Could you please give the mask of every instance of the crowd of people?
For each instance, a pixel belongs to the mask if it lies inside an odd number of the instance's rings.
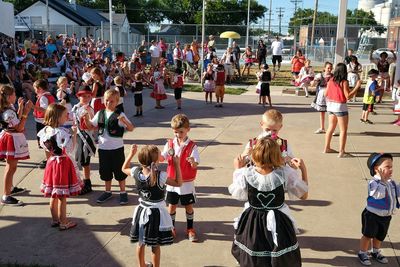
[[[132,90],[137,117],[143,116],[143,88],[152,87],[151,97],[155,100],[155,109],[164,109],[160,102],[166,98],[166,86],[173,88],[177,109],[182,109],[182,88],[191,68],[198,68],[200,47],[195,40],[181,49],[181,42],[176,42],[172,54],[172,64],[168,65],[168,46],[161,38],[159,42],[153,40],[149,49],[143,41],[129,59],[114,53],[108,41],[95,40],[90,36],[78,39],[75,35],[50,37],[43,41],[26,39],[23,46],[14,57],[9,50],[13,43],[5,42],[2,48],[0,71],[0,121],[2,130],[0,134],[0,159],[5,160],[4,185],[1,201],[2,205],[19,206],[24,204],[14,196],[26,190],[13,185],[13,178],[20,160],[29,159],[29,147],[23,130],[32,110],[36,126],[38,146],[44,151],[44,159],[39,166],[45,170],[40,189],[44,196],[50,198],[51,226],[63,231],[76,227],[77,223],[67,217],[67,197],[92,193],[91,170],[91,156],[98,153],[100,178],[104,183],[104,190],[95,200],[100,205],[114,196],[111,191],[112,179],[117,180],[119,187],[119,204],[124,205],[129,202],[125,181],[128,176],[133,176],[140,201],[135,209],[130,233],[131,241],[138,244],[136,252],[139,266],[150,266],[145,261],[145,245],[152,247],[152,266],[160,266],[160,246],[172,244],[176,235],[175,220],[178,204],[184,206],[186,219],[186,237],[193,242],[199,241],[194,226],[195,182],[200,158],[197,145],[188,135],[190,128],[189,118],[181,113],[171,119],[171,135],[161,151],[155,146],[149,144],[140,148],[133,144],[125,159],[123,134],[136,128],[124,112],[124,97]],[[235,221],[235,235],[231,252],[241,266],[301,266],[300,248],[296,238],[297,226],[285,201],[285,192],[300,199],[306,199],[308,195],[308,178],[306,165],[302,159],[296,158],[288,141],[278,136],[283,124],[283,115],[272,107],[270,83],[281,66],[283,45],[278,37],[272,44],[273,73],[266,62],[266,45],[260,40],[255,56],[249,46],[242,54],[236,42],[226,50],[220,59],[215,54],[215,38],[210,36],[205,59],[208,63],[201,77],[204,81],[205,101],[210,104],[215,91],[216,107],[223,107],[224,85],[233,78],[235,69],[242,76],[257,59],[259,69],[258,77],[259,104],[271,106],[261,117],[262,132],[255,138],[251,138],[241,154],[234,160],[235,170],[229,190],[233,197],[246,202],[243,212]],[[297,86],[301,86],[308,97],[308,86],[317,86],[317,93],[312,105],[320,114],[320,127],[315,133],[326,133],[324,153],[337,153],[340,158],[352,156],[345,151],[348,122],[347,102],[353,98],[361,86],[360,77],[361,68],[355,55],[349,55],[347,63],[332,64],[327,62],[322,73],[315,74],[310,61],[298,50],[292,60],[292,72]],[[380,251],[381,243],[385,238],[395,206],[378,206],[387,200],[397,199],[400,189],[392,180],[392,155],[373,153],[368,160],[368,167],[372,177],[367,207],[363,214],[363,235],[358,256],[363,265],[370,265],[369,255],[381,263],[388,263]],[[368,114],[372,112],[374,103],[381,102],[382,88],[377,81],[378,76],[384,78],[386,86],[391,86],[387,75],[387,55],[381,54],[377,70],[371,70],[363,98],[362,123],[369,123]],[[330,143],[337,124],[340,128],[339,151],[332,149]],[[58,67],[61,72],[55,84],[49,83],[52,67]],[[158,170],[157,165],[165,161],[169,165],[166,172]],[[137,153],[139,164],[131,169],[131,160]],[[241,57],[246,62],[241,73],[238,62]],[[325,112],[329,113],[329,127],[325,130]],[[373,239],[372,253],[366,253]]]

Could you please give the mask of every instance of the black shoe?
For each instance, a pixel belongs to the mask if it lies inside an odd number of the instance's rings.
[[[386,264],[388,263],[388,259],[384,256],[381,254],[380,250],[377,252],[371,252],[371,257],[375,260],[379,262],[379,263]]]
[[[46,168],[47,160],[44,160],[38,164],[38,167],[42,169]]]
[[[119,200],[120,205],[124,205],[128,203],[128,194],[126,193],[120,193],[120,202]]]
[[[112,197],[112,193],[110,192],[103,192],[97,200],[96,202],[99,203],[103,203],[108,200]]]
[[[135,116],[134,114],[134,117],[139,117],[141,115],[138,113],[137,112]]]
[[[14,187],[11,192],[10,195],[11,196],[17,195],[26,191],[26,190],[27,189],[23,188]]]
[[[1,199],[1,203],[2,205],[15,206],[21,206],[25,204],[21,201],[11,196],[7,196],[6,199],[6,200]]]
[[[79,195],[83,195],[89,193],[93,191],[92,188],[91,181],[89,180],[84,180],[84,185],[79,194]]]

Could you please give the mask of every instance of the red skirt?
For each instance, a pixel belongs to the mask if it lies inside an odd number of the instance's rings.
[[[25,135],[22,133],[11,133],[4,131],[0,133],[0,159],[17,160],[25,160],[30,158],[29,155],[28,144],[27,144]],[[17,143],[21,149],[17,150],[15,148],[15,144]]]
[[[74,196],[79,194],[83,185],[81,180],[77,177],[76,170],[71,159],[68,156],[65,155],[61,156],[52,156],[48,159],[47,164],[45,169],[43,181],[40,188],[45,197],[53,197],[53,198]]]
[[[94,110],[94,114],[95,114],[100,110],[104,110],[105,108],[105,106],[102,101],[102,98],[94,98],[93,100],[92,98],[92,102],[91,104],[93,105],[91,105]]]

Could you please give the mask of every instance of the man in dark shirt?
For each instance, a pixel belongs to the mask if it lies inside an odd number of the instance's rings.
[[[233,41],[232,46],[232,51],[235,56],[236,60],[235,63],[235,67],[237,70],[239,76],[239,78],[241,74],[240,69],[240,63],[241,53],[240,48],[235,41]]]

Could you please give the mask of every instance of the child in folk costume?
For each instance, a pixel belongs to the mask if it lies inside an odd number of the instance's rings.
[[[143,78],[142,80],[143,74],[140,72],[139,72],[135,74],[135,82],[134,82],[132,87],[134,95],[134,104],[136,108],[136,113],[134,116],[136,117],[143,116],[143,97],[142,93],[143,89]]]
[[[308,88],[313,80],[314,78],[314,71],[312,65],[311,67],[311,62],[308,58],[304,63],[305,64],[301,69],[299,75],[298,73],[298,77],[295,82],[295,86],[297,86],[303,88],[305,92],[305,97],[307,97],[309,96],[308,92]]]
[[[72,107],[70,97],[70,95],[74,86],[74,82],[72,80],[70,88],[68,88],[68,79],[62,76],[58,78],[57,83],[58,88],[57,89],[56,96],[59,103],[67,108],[69,114],[67,123],[63,126],[66,127],[71,127],[73,123],[73,117],[71,111],[72,111]]]
[[[175,139],[169,139],[165,145],[160,157],[160,161],[168,160],[167,172],[169,177],[175,177],[175,166],[173,163],[173,155],[178,155],[180,158],[180,167],[182,172],[183,186],[167,186],[167,192],[166,201],[169,205],[168,209],[174,225],[175,225],[176,210],[178,203],[185,207],[187,224],[186,233],[189,240],[196,243],[198,239],[194,227],[194,210],[193,205],[196,201],[194,180],[195,181],[197,173],[197,167],[200,161],[200,158],[197,145],[193,141],[189,139],[188,134],[190,130],[190,125],[189,120],[185,114],[176,114],[171,121],[171,127],[175,136]],[[175,228],[173,230],[174,238],[176,235]]]
[[[160,151],[156,146],[150,145],[144,146],[140,151],[138,155],[139,166],[131,168],[130,163],[137,150],[137,146],[133,145],[129,154],[122,167],[125,174],[133,177],[139,196],[139,204],[135,209],[133,216],[131,231],[130,232],[131,242],[138,242],[137,252],[138,266],[144,267],[151,265],[145,262],[145,245],[152,247],[152,256],[153,262],[151,266],[157,267],[160,266],[160,246],[173,244],[173,233],[172,235],[173,224],[170,216],[166,208],[165,200],[165,191],[166,185],[173,186],[180,186],[182,182],[180,167],[180,160],[178,156],[173,157],[173,162],[177,174],[173,177],[169,177],[166,172],[157,170],[157,166],[160,156]]]
[[[45,112],[50,104],[55,103],[55,99],[52,94],[48,90],[48,84],[46,80],[38,80],[34,82],[33,87],[34,87],[37,99],[35,104],[33,113],[36,124],[36,133],[38,134],[42,128],[43,129],[45,125],[43,124],[44,120]],[[39,167],[43,169],[46,167],[47,158],[51,155],[45,150],[46,159],[39,163]],[[40,149],[41,147],[39,142],[39,138],[37,138]]]
[[[241,266],[251,267],[260,266],[289,266],[293,267],[301,266],[301,255],[295,232],[294,221],[288,213],[289,209],[285,203],[285,190],[297,197],[303,199],[307,199],[307,173],[302,159],[292,159],[292,164],[301,170],[302,175],[301,180],[292,168],[286,167],[278,144],[272,138],[264,137],[257,141],[252,151],[252,157],[254,164],[246,168],[246,160],[240,155],[235,162],[235,171],[233,175],[233,184],[229,186],[229,191],[235,199],[248,201],[235,226],[235,235],[232,247],[232,254]]]
[[[274,77],[269,70],[269,68],[268,64],[263,64],[263,67],[261,72],[259,76],[258,76],[260,91],[259,101],[262,102],[263,107],[265,107],[266,103],[266,99],[268,98],[269,106],[272,107],[272,105],[270,93],[270,83],[271,81]]]
[[[123,80],[121,76],[118,76],[114,78],[115,90],[117,90],[120,94],[120,96],[118,104],[116,108],[118,110],[121,112],[124,112],[124,107],[123,105],[124,101],[123,99],[126,94],[126,91],[124,86],[123,85]]]
[[[328,82],[332,75],[332,71],[333,65],[329,62],[325,62],[324,72],[317,74],[314,79],[312,83],[312,85],[316,86],[316,95],[314,100],[311,104],[311,107],[320,112],[320,128],[315,131],[314,133],[316,134],[320,134],[325,133],[325,124],[326,102],[324,93]]]
[[[181,109],[181,107],[182,99],[181,101],[182,96],[182,92],[184,83],[184,79],[182,75],[182,71],[180,68],[176,68],[172,83],[172,87],[174,88],[174,96],[177,104],[177,108],[175,109]]]
[[[162,72],[161,68],[157,66],[153,76],[154,78],[154,87],[152,92],[150,96],[156,100],[156,104],[155,108],[158,109],[163,109],[164,107],[165,106],[161,106],[161,100],[163,100],[167,98],[167,97],[164,85],[164,75]]]
[[[223,65],[221,64],[220,63],[217,67],[215,77],[215,92],[217,103],[215,106],[216,107],[223,107],[223,100],[225,92],[225,70]]]
[[[92,85],[92,98],[91,105],[93,108],[95,113],[96,113],[100,110],[106,109],[105,108],[104,101],[103,97],[106,90],[106,87],[104,79],[104,74],[102,70],[97,67],[91,70],[91,76],[93,81],[94,81]]]
[[[215,73],[213,70],[213,66],[210,62],[210,65],[209,63],[206,70],[203,74],[202,78],[204,82],[204,85],[203,90],[205,93],[205,99],[207,105],[208,103],[208,97],[210,100],[210,104],[212,104],[212,95],[215,90]]]
[[[398,116],[396,120],[393,123],[393,125],[400,126],[400,89],[396,88],[395,87],[393,95],[394,105],[394,114]]]
[[[84,177],[83,179],[84,185],[80,193],[82,195],[87,193],[92,192],[92,187],[90,173],[90,162],[91,156],[94,156],[96,151],[94,132],[89,130],[85,122],[85,117],[87,113],[91,120],[94,116],[94,109],[90,106],[90,102],[92,97],[91,93],[92,93],[90,86],[86,86],[82,86],[76,94],[79,100],[78,104],[74,105],[72,112],[74,116],[75,122],[77,129],[77,141],[75,153],[75,161],[83,170]]]
[[[27,101],[25,105],[23,98],[18,98],[18,111],[15,110],[14,105],[17,99],[14,88],[7,85],[2,85],[0,88],[0,122],[2,130],[0,133],[0,159],[5,159],[6,163],[4,174],[3,194],[1,200],[1,204],[6,205],[18,206],[24,203],[13,197],[13,195],[24,192],[26,189],[15,187],[13,185],[13,177],[17,168],[18,161],[21,160],[29,159],[29,155],[28,144],[25,136],[23,132],[28,115],[33,105],[32,101]]]
[[[45,169],[43,181],[41,185],[41,191],[45,197],[50,197],[50,208],[52,219],[51,227],[59,227],[60,230],[67,230],[76,226],[76,222],[68,220],[66,215],[67,197],[78,195],[82,187],[82,183],[79,177],[79,172],[77,168],[74,164],[69,155],[73,150],[76,143],[76,128],[67,129],[61,126],[68,120],[68,110],[62,105],[52,103],[46,111],[44,121],[45,126],[38,134],[40,141],[40,145],[50,153],[47,164]],[[73,132],[71,135],[71,129]]]

